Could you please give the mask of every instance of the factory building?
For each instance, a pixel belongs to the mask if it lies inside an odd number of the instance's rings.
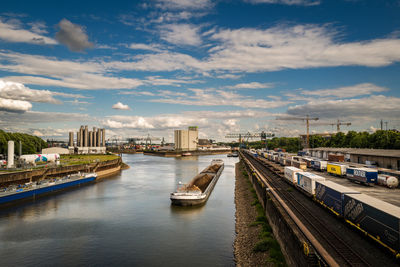
[[[105,141],[106,140],[105,133],[105,129],[97,128],[95,127],[90,131],[87,125],[85,126],[81,126],[79,130],[76,134],[76,142],[74,142],[74,132],[69,132],[69,150],[74,153],[81,154],[103,154],[106,152]]]
[[[377,167],[400,170],[400,150],[378,149],[368,149],[346,148],[314,148],[312,149],[308,149],[308,153],[312,156],[324,159],[327,159],[329,154],[340,154],[344,155],[345,160],[350,162],[363,164],[374,163],[378,166]]]
[[[197,150],[198,146],[198,127],[196,126],[195,126],[188,127],[188,130],[174,130],[175,150],[178,151],[192,151]]]

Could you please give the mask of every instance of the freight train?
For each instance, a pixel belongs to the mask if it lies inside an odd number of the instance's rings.
[[[284,177],[287,182],[318,203],[346,222],[388,249],[398,258],[400,258],[400,207],[391,204],[386,202],[361,193],[354,189],[326,180],[322,177],[313,173],[306,172],[301,169],[291,166],[284,166]],[[363,177],[362,173],[356,175]]]
[[[331,159],[340,160],[337,162],[333,162],[315,158],[308,157],[301,153],[303,156],[296,155],[283,152],[267,151],[257,151],[257,153],[251,152],[269,160],[278,163],[283,166],[293,166],[301,169],[305,171],[309,168],[321,172],[326,171],[328,174],[340,177],[346,177],[348,180],[366,185],[376,185],[374,184],[385,186],[389,188],[395,188],[399,185],[400,171],[392,170],[381,168],[370,168],[372,167],[354,163],[344,162],[341,156],[336,157],[330,156]]]

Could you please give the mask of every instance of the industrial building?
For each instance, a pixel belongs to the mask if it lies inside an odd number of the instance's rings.
[[[369,163],[374,162],[378,167],[391,169],[400,170],[400,150],[376,149],[368,149],[346,148],[324,148],[318,148],[308,149],[308,153],[312,156],[320,158],[327,159],[329,154],[343,154],[346,161],[363,164],[366,164],[367,160]]]
[[[65,148],[59,147],[49,147],[51,148],[46,148],[42,149],[42,154],[58,154],[63,155],[70,154],[70,150]]]
[[[69,132],[69,148],[70,152],[80,154],[103,154],[106,152],[105,139],[106,141],[105,134],[105,129],[93,127],[93,131],[89,131],[88,125],[84,126],[81,126],[79,130],[76,134],[76,140],[74,140],[74,132]]]
[[[198,146],[198,127],[196,126],[195,126],[188,127],[188,130],[174,130],[175,150],[178,151],[193,151],[197,150]]]

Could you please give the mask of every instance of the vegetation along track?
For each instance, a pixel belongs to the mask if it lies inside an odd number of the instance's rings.
[[[364,259],[333,230],[322,220],[322,216],[326,216],[325,211],[321,209],[303,195],[295,191],[288,191],[288,184],[279,176],[273,172],[266,166],[258,160],[249,154],[242,153],[265,178],[268,182],[298,217],[316,237],[320,242],[329,246],[329,251],[341,266],[371,266]]]

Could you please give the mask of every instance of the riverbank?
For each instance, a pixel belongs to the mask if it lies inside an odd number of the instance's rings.
[[[46,167],[39,169],[35,169],[23,170],[16,172],[0,173],[0,186],[7,186],[11,184],[21,184],[29,182],[35,182],[46,178],[55,177],[61,177],[66,175],[75,173],[80,172],[95,172],[98,174],[98,178],[103,178],[116,173],[120,171],[123,163],[120,157],[115,157],[108,159],[104,158],[103,161],[98,160],[90,159],[73,158],[74,162],[71,164],[66,164],[62,166]],[[124,165],[123,168],[127,168]]]
[[[275,266],[275,264],[268,261],[269,257],[269,251],[259,252],[255,252],[254,249],[260,240],[260,236],[262,229],[262,225],[255,225],[258,214],[255,208],[252,204],[254,200],[251,183],[250,184],[248,178],[243,175],[244,170],[241,162],[235,164],[235,196],[236,214],[235,212],[236,222],[235,228],[236,234],[236,238],[234,244],[234,254],[237,267],[238,266]]]

